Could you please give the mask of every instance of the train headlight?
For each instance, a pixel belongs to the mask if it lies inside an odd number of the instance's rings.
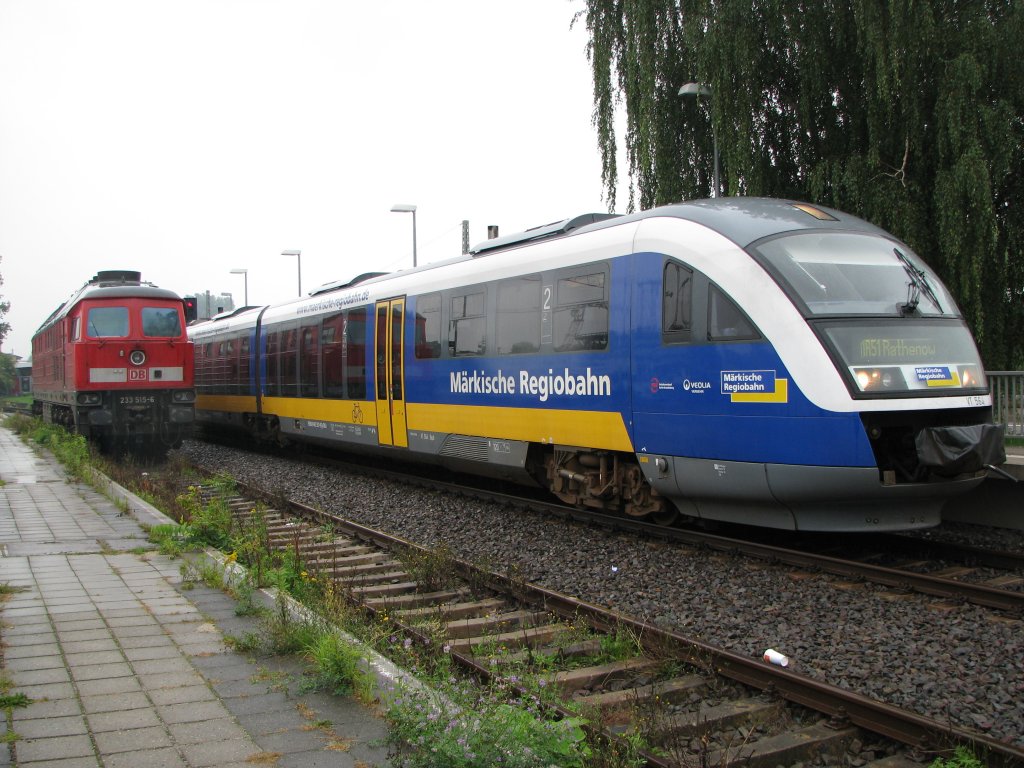
[[[140,350],[135,350],[131,352],[129,357],[130,361],[133,365],[140,366],[145,363],[146,359],[145,351]]]
[[[76,398],[79,405],[99,405],[102,401],[102,397],[100,393],[79,393]]]
[[[180,403],[190,403],[195,401],[195,393],[191,390],[177,390],[172,393],[172,401]]]
[[[966,388],[986,387],[986,379],[980,369],[974,365],[959,366],[960,381],[962,386]]]
[[[865,369],[857,369],[855,372],[856,381],[861,391],[865,391],[871,388],[873,379],[872,374],[877,374],[877,371],[872,371]]]
[[[890,391],[906,388],[905,378],[898,367],[887,367],[885,368],[855,368],[852,373],[861,392],[873,392]]]

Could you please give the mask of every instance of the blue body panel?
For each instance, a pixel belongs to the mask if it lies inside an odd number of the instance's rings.
[[[858,414],[826,412],[808,401],[783,365],[770,340],[662,344],[661,324],[663,255],[648,253],[631,256],[634,271],[632,325],[634,440],[637,451],[687,457],[737,461],[820,466],[875,466],[874,456]],[[766,398],[760,402],[736,402],[732,391],[746,388]]]

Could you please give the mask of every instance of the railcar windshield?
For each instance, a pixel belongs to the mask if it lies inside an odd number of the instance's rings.
[[[118,338],[127,337],[129,332],[129,313],[127,307],[111,306],[103,306],[101,307],[93,307],[88,310],[87,335],[94,338]]]
[[[765,258],[784,282],[784,286],[806,309],[809,315],[850,315],[959,316],[959,311],[947,290],[931,269],[908,248],[884,237],[870,234],[814,231],[780,237],[761,244],[754,250]]]
[[[142,312],[142,318],[143,336],[148,337],[179,337],[182,333],[182,329],[179,310],[175,307],[143,307]]]

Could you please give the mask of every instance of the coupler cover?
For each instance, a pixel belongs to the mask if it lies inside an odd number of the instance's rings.
[[[949,477],[979,471],[988,466],[996,466],[1005,463],[1004,426],[997,424],[978,424],[980,425],[935,427],[922,428],[915,437],[916,450],[920,465],[931,468],[938,474]]]

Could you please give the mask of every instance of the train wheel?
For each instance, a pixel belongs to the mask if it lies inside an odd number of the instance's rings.
[[[623,476],[623,495],[625,502],[624,510],[629,516],[653,521],[657,524],[666,526],[674,523],[678,516],[678,512],[674,506],[664,498],[658,495],[647,482],[640,467],[634,464],[627,467]]]
[[[670,502],[666,501],[660,510],[651,513],[650,520],[656,524],[662,526],[671,526],[679,519],[680,515],[678,509]]]

